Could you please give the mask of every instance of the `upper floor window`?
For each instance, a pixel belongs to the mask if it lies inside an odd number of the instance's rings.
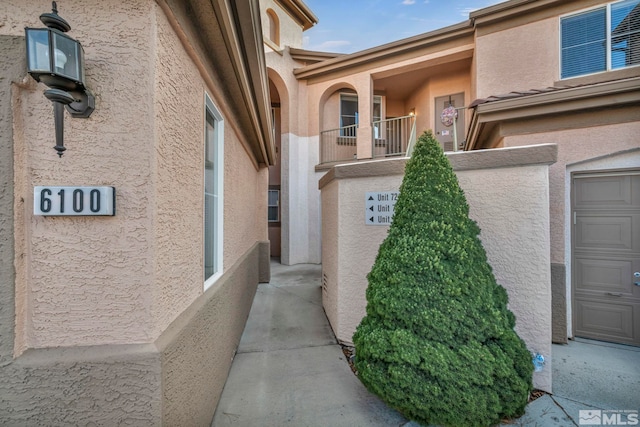
[[[277,14],[271,8],[266,11],[268,19],[268,31],[269,31],[268,35],[269,39],[274,43],[279,46],[281,41],[279,39],[280,35],[279,20]]]
[[[625,0],[561,18],[560,22],[561,44],[561,79],[617,69],[640,64],[640,0]]]

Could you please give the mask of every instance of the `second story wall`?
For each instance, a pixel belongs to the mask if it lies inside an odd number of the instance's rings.
[[[265,43],[272,51],[281,51],[287,46],[297,48],[302,48],[303,40],[303,31],[313,25],[315,18],[305,5],[297,0],[260,0],[261,20]]]
[[[615,34],[631,19],[631,27],[635,28],[640,15],[640,4],[634,0],[605,1],[601,0],[559,1],[507,2],[470,14],[476,25],[474,69],[476,90],[475,98],[484,98],[516,91],[523,91],[548,87],[587,84],[639,75],[638,59],[630,53],[629,65],[625,65],[623,50],[634,50],[634,36],[625,36],[616,45]],[[601,63],[603,68],[598,68],[594,63]],[[564,30],[565,36],[564,43],[561,36]],[[605,66],[607,55],[611,58]],[[610,42],[615,46],[608,48]]]

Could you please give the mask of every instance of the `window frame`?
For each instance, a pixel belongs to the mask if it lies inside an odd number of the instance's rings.
[[[220,111],[215,105],[209,95],[205,93],[203,133],[203,182],[203,229],[203,267],[204,287],[205,291],[221,277],[223,272],[224,214],[224,120]],[[213,167],[214,191],[212,195],[215,199],[212,222],[214,238],[213,249],[213,273],[206,278],[207,253],[206,246],[208,219],[206,213],[207,194],[206,189],[206,175],[207,147],[209,135],[207,123],[208,116],[214,120],[213,138],[214,158],[214,163]]]
[[[359,128],[359,98],[357,93],[349,92],[340,92],[339,97],[339,114],[338,121],[339,119],[340,136],[348,138],[356,136],[354,131],[354,135],[344,135],[344,132],[343,117],[346,117],[343,113],[343,98],[350,98],[356,102],[355,116],[347,116],[354,118],[355,124],[346,126],[355,126],[355,128]],[[373,105],[371,121],[372,123],[381,121],[383,113],[383,100],[381,95],[373,95]],[[376,104],[380,105],[379,106],[380,117],[373,116]]]
[[[611,10],[612,6],[628,0],[620,0],[611,2],[605,4],[601,4],[564,14],[559,16],[558,23],[558,75],[560,81],[568,80],[587,76],[591,76],[614,71],[632,68],[640,66],[640,63],[613,68],[612,63],[612,45]],[[563,19],[574,17],[583,14],[590,13],[604,8],[605,14],[605,33],[606,37],[605,44],[605,69],[600,71],[586,73],[563,77],[563,61],[562,27]]]
[[[270,188],[268,189],[267,212],[267,219],[269,223],[280,223],[280,190],[275,188]],[[276,208],[276,219],[271,219],[269,216],[270,208]],[[272,192],[277,195],[276,200],[276,204],[271,204],[271,196],[270,198]]]

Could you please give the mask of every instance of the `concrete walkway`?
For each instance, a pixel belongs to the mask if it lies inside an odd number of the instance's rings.
[[[259,285],[247,324],[211,426],[261,427],[300,426],[320,427],[329,426],[394,426],[417,427],[417,423],[407,421],[402,415],[386,406],[380,399],[369,393],[351,371],[324,314],[321,297],[321,265],[283,266],[272,262],[271,283]],[[591,410],[593,416],[613,410],[640,410],[640,348],[580,340],[565,346],[553,346],[554,396],[545,395],[528,405],[526,414],[508,426],[579,426],[579,411]]]

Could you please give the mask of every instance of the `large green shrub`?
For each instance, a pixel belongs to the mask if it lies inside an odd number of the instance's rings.
[[[429,131],[420,138],[408,163],[388,235],[380,247],[374,266],[368,276],[367,313],[353,336],[356,352],[355,364],[359,377],[368,389],[409,418],[424,424],[452,426],[485,426],[497,423],[503,418],[523,415],[532,387],[533,360],[524,343],[514,331],[515,317],[507,308],[507,293],[495,280],[479,237],[480,228],[468,217],[469,207],[446,156]]]

